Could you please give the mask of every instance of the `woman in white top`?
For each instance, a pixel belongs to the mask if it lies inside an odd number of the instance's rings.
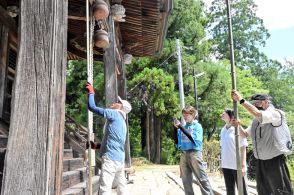
[[[226,123],[224,127],[222,128],[220,136],[221,154],[221,166],[225,181],[227,195],[235,195],[235,186],[237,186],[237,167],[236,162],[235,139],[235,129],[236,128],[231,125],[232,120],[234,117],[234,113],[232,109],[227,109],[221,114],[221,119]],[[248,188],[246,182],[245,183],[246,177],[246,169],[247,171],[246,162],[246,147],[248,144],[246,138],[240,138],[240,143],[241,159],[243,179],[243,187],[244,195],[248,195]]]

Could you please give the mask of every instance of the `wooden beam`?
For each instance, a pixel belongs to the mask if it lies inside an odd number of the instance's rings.
[[[7,12],[0,4],[0,23],[1,23],[10,29],[12,32],[17,33],[18,29],[16,25],[15,21]]]
[[[2,118],[3,109],[4,101],[5,85],[6,71],[7,67],[6,62],[7,64],[8,46],[8,27],[7,29],[4,25],[0,25],[0,118]]]
[[[117,89],[117,85],[116,64],[116,57],[115,38],[116,34],[115,36],[114,22],[112,18],[112,16],[109,16],[107,20],[108,25],[109,29],[108,33],[109,35],[109,47],[105,49],[104,58],[103,57],[104,65],[105,85],[105,91],[106,107],[109,107],[113,102],[117,101],[117,96],[118,94]]]
[[[68,19],[73,20],[77,20],[86,21],[86,17],[76,16],[69,15],[68,18]]]

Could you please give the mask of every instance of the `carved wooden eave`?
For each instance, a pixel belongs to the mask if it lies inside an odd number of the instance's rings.
[[[128,53],[138,57],[147,56],[152,56],[158,54],[162,48],[167,29],[167,22],[172,6],[172,0],[113,0],[109,2],[111,6],[115,4],[121,4],[126,10],[124,18],[125,22],[116,22],[115,27],[120,34],[116,34],[116,39],[120,42],[116,47],[121,47],[120,51],[121,55]],[[85,1],[81,0],[68,0],[68,59],[75,59],[86,58],[86,8]],[[0,22],[9,28],[12,32],[17,33],[17,26],[18,16],[14,18],[10,17],[7,11],[7,6],[19,6],[19,0],[10,0],[8,1],[0,0]],[[94,54],[93,56],[95,61],[102,61],[103,59],[104,50],[94,46]]]
[[[122,40],[123,48],[124,52],[131,54],[134,56],[152,56],[157,54],[161,51],[163,44],[164,38],[166,34],[167,28],[167,20],[172,8],[172,0],[140,0],[142,1],[134,0],[128,0],[126,1],[122,1],[122,5],[126,8],[126,22],[120,24],[120,28]]]

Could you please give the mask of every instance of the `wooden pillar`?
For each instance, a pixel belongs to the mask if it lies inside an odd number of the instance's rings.
[[[11,120],[4,172],[2,190],[2,194],[25,195],[37,194],[48,195],[61,195],[63,151],[64,136],[65,74],[66,76],[67,15],[68,5],[67,0],[62,1],[56,0],[27,0],[21,2],[19,29],[18,56],[14,89],[12,100],[12,107]]]
[[[8,30],[4,25],[0,25],[0,118],[2,118],[3,108],[4,99],[5,85],[5,76],[7,65],[7,57],[8,51],[7,53],[8,47]]]
[[[120,74],[118,78],[118,94],[122,99],[126,99],[127,101],[126,83],[125,69],[125,65],[123,62],[123,60],[117,62],[120,63],[117,65],[121,68],[119,68]],[[131,168],[131,161],[130,148],[130,144],[129,131],[128,118],[127,120],[127,127],[128,127],[126,140],[125,147],[125,167],[129,168],[130,166]]]
[[[113,102],[117,101],[117,96],[118,94],[117,89],[117,85],[116,64],[116,56],[115,39],[115,35],[114,22],[111,15],[110,15],[107,20],[108,25],[109,29],[108,33],[109,35],[109,43],[110,41],[109,47],[105,49],[104,58],[103,56],[104,64],[105,85],[105,91],[106,107],[109,107]]]

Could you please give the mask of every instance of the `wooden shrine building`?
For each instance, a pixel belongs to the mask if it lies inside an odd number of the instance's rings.
[[[61,194],[62,188],[62,179],[65,109],[64,111],[65,95],[65,85],[66,65],[68,60],[83,59],[87,58],[86,31],[86,1],[78,0],[0,0],[0,149],[2,190],[2,194],[24,195],[29,194]],[[125,65],[130,57],[152,56],[160,53],[167,29],[167,21],[172,8],[172,0],[90,0],[90,12],[95,19],[91,20],[93,37],[93,60],[104,62],[105,88],[106,106],[116,100],[117,94],[126,99],[125,74]],[[105,18],[99,18],[101,7],[109,12]],[[4,154],[6,150],[6,156],[4,162]]]

